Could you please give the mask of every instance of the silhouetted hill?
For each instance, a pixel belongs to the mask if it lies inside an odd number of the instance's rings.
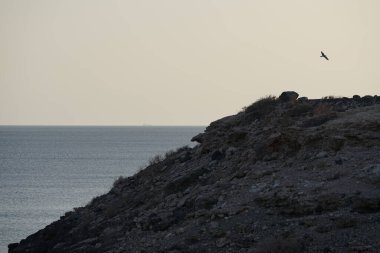
[[[148,167],[133,176],[117,180],[109,193],[94,199],[86,206],[67,213],[57,221],[16,244],[9,245],[10,253],[23,252],[39,253],[53,252],[197,252],[380,252],[380,98],[376,96],[314,99],[301,98],[294,92],[284,92],[279,98],[266,97],[245,108],[238,114],[220,119],[210,124],[204,132],[192,138],[199,144],[193,148],[186,147],[167,153],[165,157],[156,157]]]

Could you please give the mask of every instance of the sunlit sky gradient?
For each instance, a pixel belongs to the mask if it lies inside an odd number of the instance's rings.
[[[374,0],[261,0],[118,0],[0,0],[0,124],[59,125],[204,125],[221,117],[238,112],[241,108],[268,94],[278,95],[285,90],[295,90],[302,96],[317,98],[328,95],[350,96],[355,95],[380,94],[380,0]],[[326,53],[330,61],[319,58],[321,49]]]

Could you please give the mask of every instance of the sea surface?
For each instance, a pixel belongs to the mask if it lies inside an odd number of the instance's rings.
[[[85,205],[94,197],[109,191],[114,181],[120,176],[131,176],[148,163],[149,158],[186,145],[191,145],[190,138],[203,131],[205,127],[78,127],[0,126],[0,253],[7,252],[7,244],[16,242],[37,231],[56,220],[66,212],[76,207]]]

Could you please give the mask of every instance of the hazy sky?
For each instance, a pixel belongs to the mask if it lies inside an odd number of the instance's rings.
[[[276,1],[264,0],[119,0],[0,0],[0,124],[65,125],[204,125],[223,116],[236,113],[243,107],[268,94],[278,95],[285,90],[295,90],[302,96],[317,98],[327,95],[353,96],[352,95],[380,94],[380,0],[280,0]],[[330,62],[319,57],[321,49],[326,53]]]

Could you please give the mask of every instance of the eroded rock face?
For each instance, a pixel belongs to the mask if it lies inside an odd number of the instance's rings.
[[[235,115],[212,122],[205,132],[192,139],[200,144],[192,148],[184,148],[168,153],[165,159],[156,162],[132,177],[118,179],[109,193],[94,199],[86,206],[67,213],[59,220],[16,244],[9,245],[9,252],[79,252],[264,252],[378,252],[379,247],[378,238],[380,230],[380,188],[379,184],[380,144],[380,105],[375,97],[362,99],[336,98],[316,100],[310,99],[296,99],[298,95],[286,94],[287,104],[271,98]]]

